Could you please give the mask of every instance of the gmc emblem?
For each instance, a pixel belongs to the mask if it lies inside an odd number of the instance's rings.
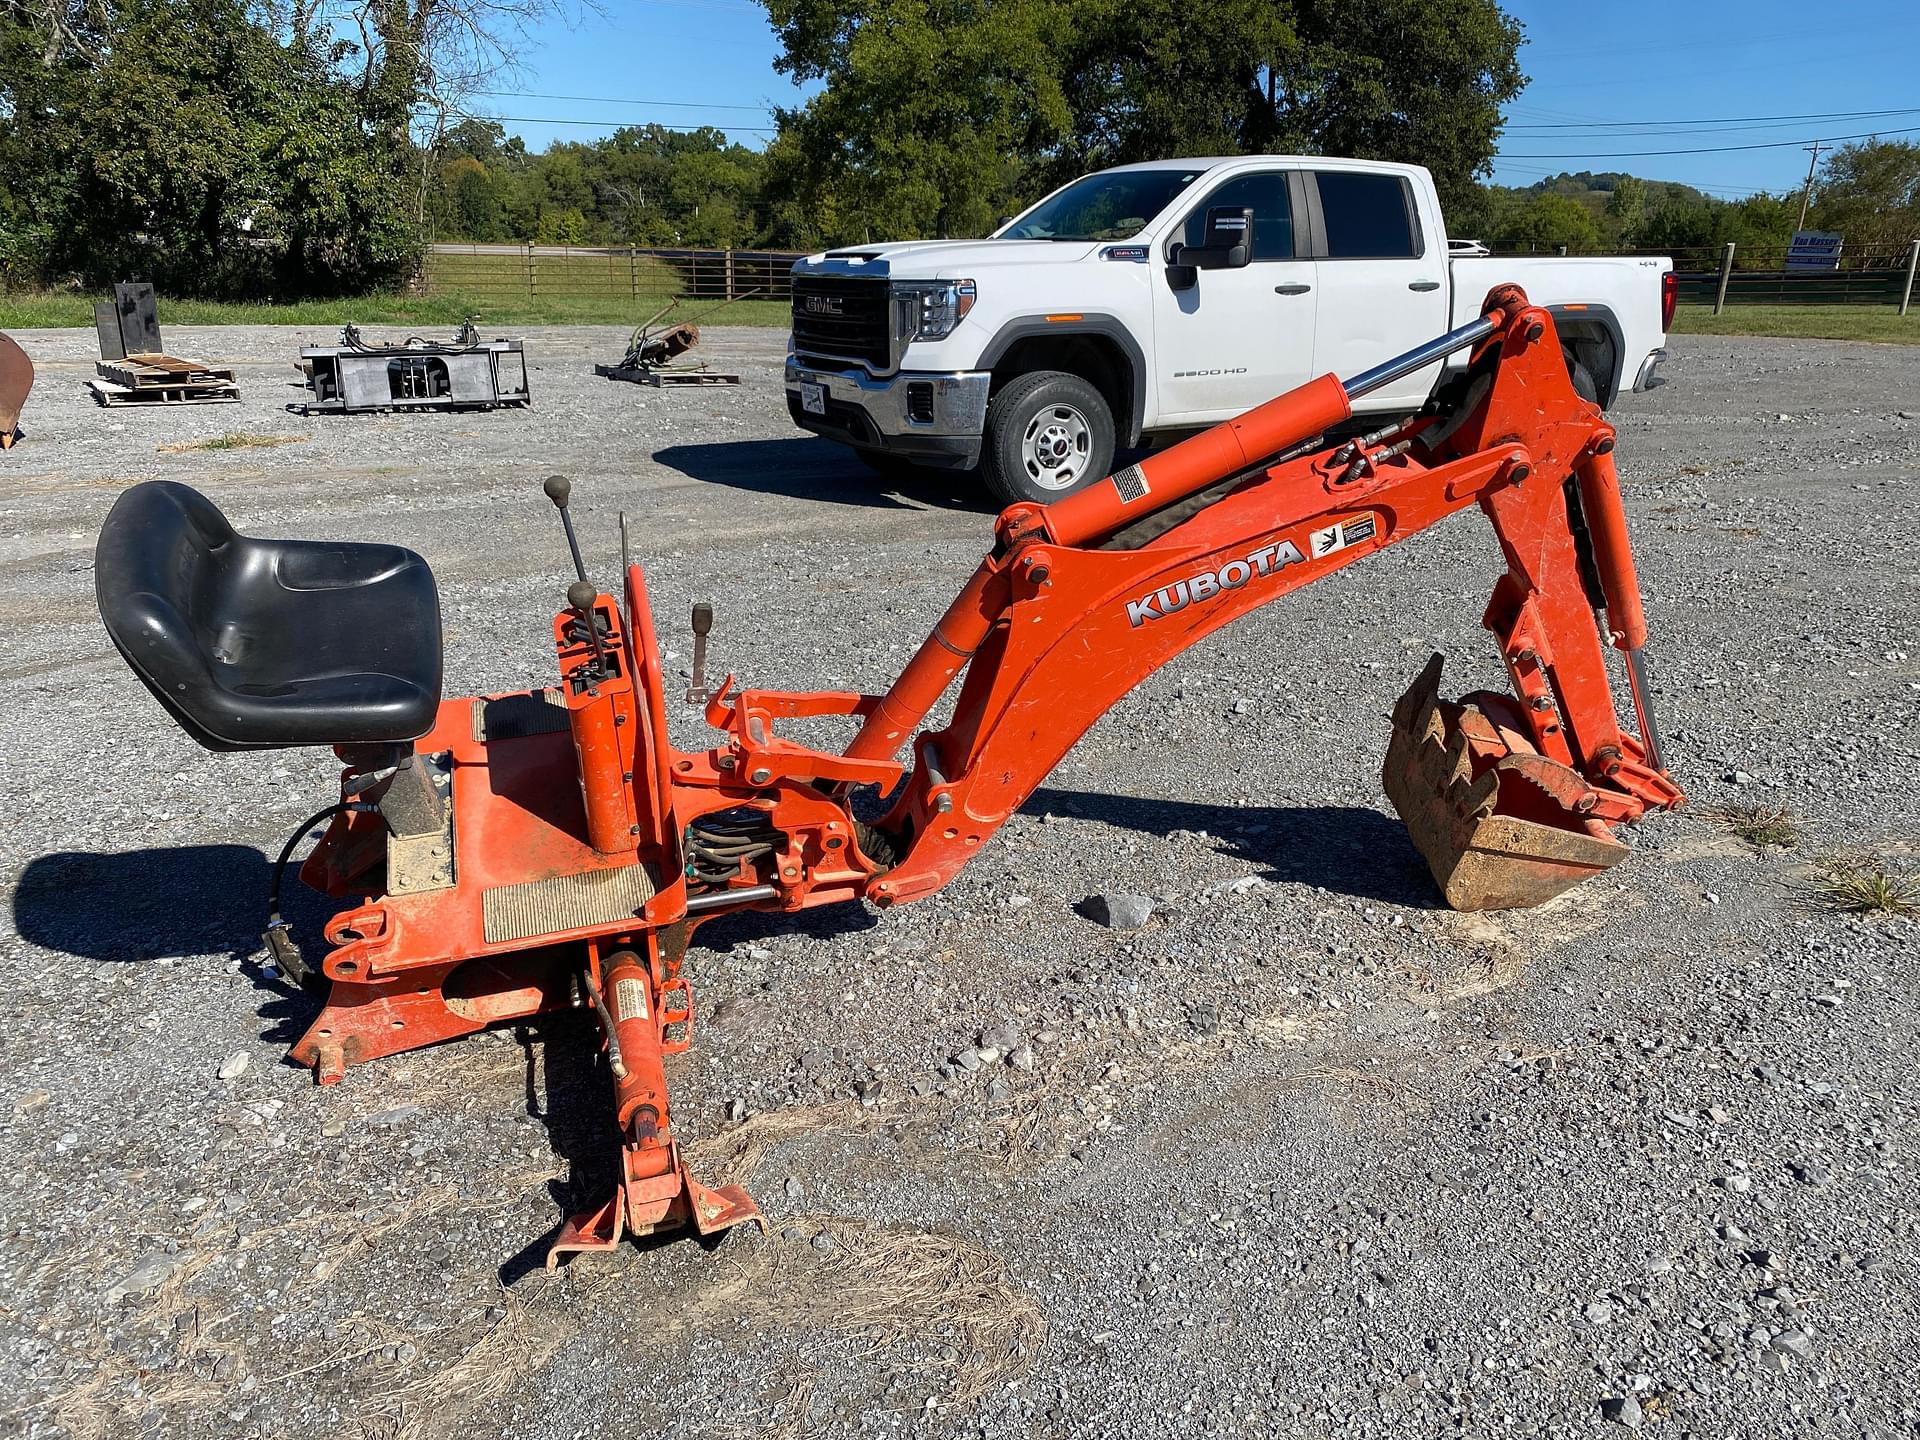
[[[804,307],[807,313],[819,315],[842,315],[842,302],[839,297],[809,294],[804,297]]]

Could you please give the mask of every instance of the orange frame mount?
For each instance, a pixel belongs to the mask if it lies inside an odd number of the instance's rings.
[[[1424,805],[1442,827],[1495,818],[1566,839],[1544,865],[1556,889],[1612,862],[1610,827],[1682,800],[1658,761],[1639,656],[1647,638],[1605,419],[1571,390],[1551,318],[1511,286],[1490,293],[1483,319],[1400,361],[1472,348],[1460,396],[1383,433],[1335,446],[1315,442],[1346,419],[1363,383],[1324,377],[1049,506],[1013,505],[997,519],[993,548],[886,695],[733,691],[730,676],[705,707],[719,740],[703,751],[680,751],[668,743],[660,656],[640,566],[627,568],[623,597],[579,594],[554,619],[559,686],[524,694],[447,700],[415,749],[451,774],[449,860],[396,894],[381,818],[364,807],[339,814],[301,872],[310,884],[351,901],[326,926],[328,1003],[291,1053],[329,1084],[355,1064],[557,1009],[589,1008],[601,1018],[623,1147],[619,1193],[564,1226],[548,1258],[616,1245],[623,1234],[689,1227],[704,1235],[763,1218],[742,1189],[701,1187],[681,1159],[662,1060],[690,1045],[695,1022],[684,957],[698,924],[738,908],[790,911],[863,898],[881,906],[929,895],[950,880],[1103,713],[1162,664],[1252,610],[1477,504],[1494,524],[1506,562],[1486,614],[1512,681],[1512,697],[1472,696],[1467,711],[1436,699],[1437,662],[1403,701],[1394,736],[1415,754],[1427,726],[1437,778],[1399,806],[1420,840]],[[859,731],[837,755],[780,737],[780,721],[844,715]],[[1541,883],[1476,888],[1472,866],[1448,870],[1427,850],[1449,898],[1524,904]],[[1605,645],[1626,651],[1639,735],[1622,730],[1607,677]],[[937,732],[919,727],[964,669],[952,720]],[[872,821],[855,817],[854,792],[872,785],[886,798]],[[349,763],[342,794],[358,793],[362,774]]]

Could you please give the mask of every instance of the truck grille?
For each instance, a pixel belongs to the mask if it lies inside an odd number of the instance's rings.
[[[796,356],[803,361],[857,361],[876,371],[891,371],[894,361],[889,294],[886,279],[799,275],[792,278],[792,326]]]

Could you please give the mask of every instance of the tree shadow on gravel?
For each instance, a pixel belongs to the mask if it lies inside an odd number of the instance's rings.
[[[986,512],[996,509],[978,482],[965,473],[915,471],[885,477],[868,468],[845,447],[816,437],[669,446],[653,453],[655,461],[705,483],[722,484],[753,492],[869,508],[908,509],[910,501],[936,508]]]
[[[260,953],[269,884],[270,861],[253,847],[226,844],[144,849],[118,853],[60,852],[34,858],[23,872],[13,897],[14,925],[22,938],[48,949],[100,961],[146,962],[166,956],[219,955],[241,960]],[[301,898],[313,898],[316,923],[326,903],[295,885],[286,897],[297,912]],[[288,916],[296,922],[310,917],[301,913]]]
[[[271,867],[267,857],[253,847],[225,844],[146,849],[118,853],[62,852],[36,857],[24,870],[13,894],[13,926],[22,939],[49,950],[101,962],[148,964],[162,958],[208,955],[255,962],[246,969],[256,985],[273,996],[259,1011],[271,1023],[263,1039],[291,1044],[319,1009],[318,999],[287,981],[269,978],[259,969]],[[298,883],[288,883],[282,906],[296,939],[311,957],[326,950],[321,927],[338,906]]]
[[[1369,808],[1343,806],[1235,807],[1042,787],[1021,807],[1025,814],[1072,816],[1160,837],[1173,830],[1206,831],[1218,852],[1260,867],[1263,879],[1323,888],[1332,892],[1424,910],[1443,909],[1442,898],[1417,850],[1398,819]]]

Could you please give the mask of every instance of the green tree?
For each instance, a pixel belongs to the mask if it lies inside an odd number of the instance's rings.
[[[1809,221],[1813,226],[1843,234],[1848,254],[1894,255],[1920,236],[1920,143],[1874,139],[1844,145],[1826,158],[1815,189]]]
[[[870,240],[897,235],[975,235],[986,231],[1015,195],[1022,160],[1055,147],[1071,133],[1061,69],[1071,39],[1072,13],[1068,0],[765,0],[784,49],[778,67],[799,81],[826,81],[826,89],[802,107],[779,112],[780,134],[767,155],[768,196],[782,240],[806,245],[824,239]]]
[[[557,245],[579,245],[587,243],[589,236],[588,222],[580,210],[570,207],[547,210],[541,215],[534,238],[538,243]]]
[[[383,283],[404,272],[414,247],[397,179],[402,167],[387,140],[366,130],[356,88],[337,68],[338,55],[302,33],[276,34],[237,0],[91,0],[62,7],[0,7],[0,228],[10,235],[11,264],[41,280],[76,278],[94,286],[138,274],[178,293],[302,292]]]
[[[1621,244],[1630,246],[1636,243],[1636,237],[1644,222],[1647,204],[1647,187],[1644,181],[1632,176],[1622,176],[1614,183],[1606,205],[1606,214],[1611,221]]]
[[[1564,246],[1570,254],[1593,254],[1604,248],[1604,241],[1592,210],[1568,196],[1553,192],[1535,194],[1529,203],[1510,212],[1501,231],[1495,238],[1503,244],[1537,251],[1556,251]]]
[[[1493,0],[1378,0],[1363,8],[1331,0],[1220,0],[1199,8],[1185,0],[765,0],[783,45],[780,67],[799,80],[825,82],[825,91],[800,109],[780,113],[780,135],[769,151],[767,200],[773,229],[794,241],[982,233],[1000,213],[1080,171],[1136,160],[1195,154],[1300,151],[1415,161],[1430,166],[1448,203],[1470,197],[1473,177],[1488,167],[1500,130],[1500,109],[1523,85],[1515,58],[1521,29]]]
[[[505,238],[504,210],[495,180],[484,164],[468,153],[453,156],[441,167],[440,185],[446,201],[440,209],[444,233],[451,237],[483,242]]]
[[[1522,28],[1492,0],[1375,0],[1359,7],[1342,0],[1230,0],[1196,9],[1184,0],[1097,0],[1104,24],[1076,31],[1085,42],[1070,60],[1077,135],[1085,161],[1102,164],[1195,153],[1303,152],[1416,162],[1432,169],[1444,203],[1453,205],[1489,166],[1501,129],[1501,109],[1524,85],[1516,59]]]

